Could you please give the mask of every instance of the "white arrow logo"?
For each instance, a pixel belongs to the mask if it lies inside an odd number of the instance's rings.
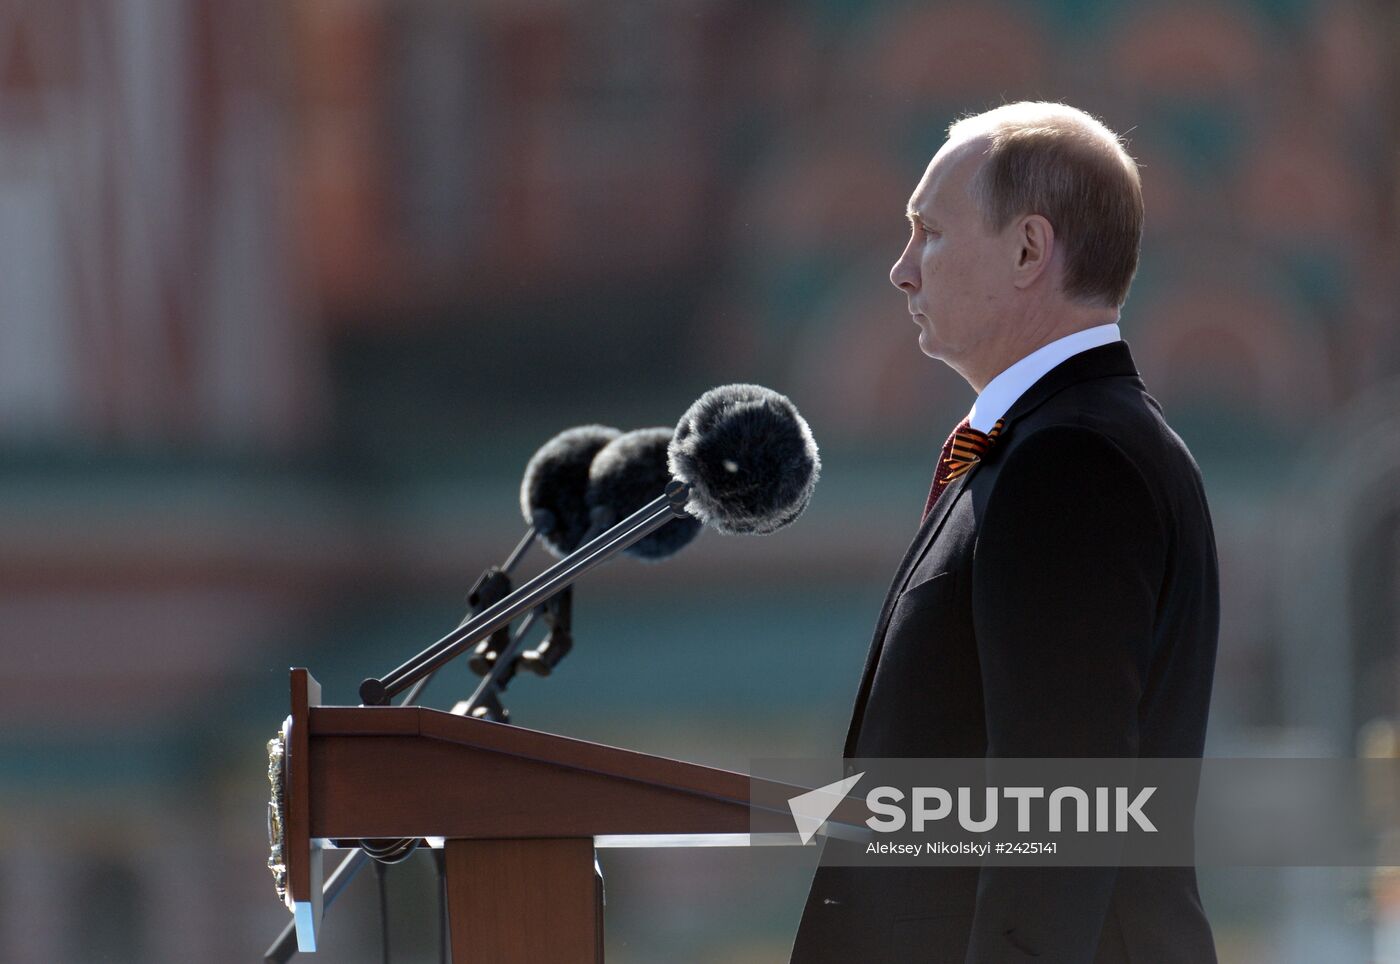
[[[807,844],[863,775],[862,772],[825,786],[790,798],[788,803],[803,845]]]

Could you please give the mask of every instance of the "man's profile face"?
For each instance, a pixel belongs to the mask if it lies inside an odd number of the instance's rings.
[[[1006,302],[1012,292],[1010,247],[1001,237],[989,231],[973,197],[969,193],[970,181],[982,162],[985,138],[945,143],[929,165],[908,203],[911,237],[890,273],[890,281],[905,293],[912,318],[919,329],[919,346],[925,354],[957,366],[977,359],[1004,328]]]

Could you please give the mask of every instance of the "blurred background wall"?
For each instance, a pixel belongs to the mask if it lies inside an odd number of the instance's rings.
[[[1209,754],[1352,755],[1364,727],[1400,713],[1400,312],[1396,301],[1400,14],[1385,0],[777,2],[726,0],[249,0],[0,0],[0,960],[20,962],[255,960],[287,920],[265,868],[265,742],[286,713],[288,665],[310,666],[333,703],[456,625],[471,581],[519,538],[518,477],[534,448],[570,424],[667,425],[712,384],[756,380],[792,396],[823,446],[824,480],[801,522],[765,540],[708,534],[665,566],[618,561],[576,588],[574,653],[548,681],[521,678],[506,695],[516,723],[741,770],[754,758],[837,753],[882,592],[917,522],[938,444],[973,400],[961,378],[920,354],[902,299],[885,278],[906,237],[902,206],[952,118],[1012,99],[1068,100],[1124,132],[1143,169],[1148,215],[1141,270],[1121,323],[1147,383],[1201,463],[1216,523],[1225,599]],[[809,851],[605,852],[610,961],[785,961],[815,858]],[[1202,870],[1202,889],[1225,963],[1387,960],[1397,909],[1391,877],[1362,870]],[[428,865],[397,867],[391,913],[401,960],[434,960]],[[366,874],[328,914],[326,960],[377,961],[373,888]],[[426,694],[441,708],[470,692],[469,671],[455,665]]]

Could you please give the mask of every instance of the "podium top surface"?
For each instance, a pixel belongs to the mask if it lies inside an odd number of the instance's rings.
[[[750,798],[750,777],[746,774],[506,724],[472,718],[421,707],[346,707],[325,706],[309,708],[309,737],[414,737],[551,765],[585,771],[601,776],[649,784],[747,806]]]

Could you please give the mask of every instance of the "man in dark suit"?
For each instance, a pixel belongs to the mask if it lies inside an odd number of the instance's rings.
[[[1198,467],[1145,388],[1116,323],[1137,265],[1143,212],[1138,170],[1117,136],[1088,114],[1062,105],[1022,102],[959,121],[908,202],[911,237],[890,278],[906,296],[923,352],[950,365],[979,393],[973,410],[943,446],[924,518],[887,594],[857,693],[845,758],[1201,757],[1204,741],[1218,631],[1218,577],[1213,531]],[[1217,958],[1192,867],[847,867],[824,860],[815,875],[793,951],[792,961],[1098,964],[1208,964]]]

